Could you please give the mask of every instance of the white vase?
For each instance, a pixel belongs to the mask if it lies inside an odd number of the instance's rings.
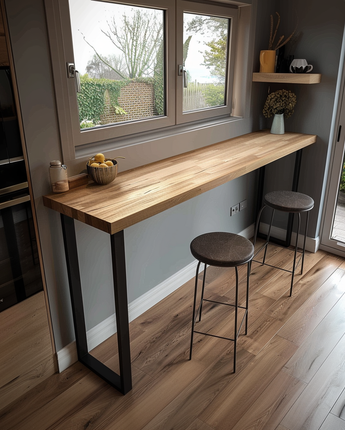
[[[285,133],[284,120],[284,114],[275,114],[273,120],[271,128],[271,133],[274,134],[283,134]]]

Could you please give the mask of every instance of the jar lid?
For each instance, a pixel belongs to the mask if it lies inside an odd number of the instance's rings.
[[[61,167],[61,163],[62,165],[61,161],[57,160],[53,160],[50,162],[50,166]]]

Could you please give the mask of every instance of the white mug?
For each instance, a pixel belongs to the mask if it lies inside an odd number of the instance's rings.
[[[291,62],[290,67],[290,72],[295,73],[308,73],[312,71],[313,70],[313,66],[308,64],[306,59],[295,59]]]

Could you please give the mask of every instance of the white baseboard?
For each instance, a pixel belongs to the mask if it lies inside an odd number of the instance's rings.
[[[248,239],[252,239],[254,236],[255,225],[253,224],[252,224],[244,230],[239,233],[242,236]]]
[[[312,238],[307,236],[306,241],[306,250],[315,253],[319,248],[320,244],[320,240],[319,236],[316,238]],[[286,231],[287,230],[272,226],[271,233],[272,236],[278,239],[285,240],[286,236]],[[265,223],[260,223],[260,232],[267,235],[269,225]],[[303,246],[303,240],[304,236],[300,234],[298,242],[298,246],[301,247]],[[291,243],[295,245],[296,237],[296,233],[292,231]]]
[[[75,341],[74,341],[63,348],[56,353],[59,373],[63,372],[66,369],[76,362],[78,359],[76,345]]]
[[[195,276],[197,262],[194,261],[176,273],[129,304],[129,321],[132,321],[173,292]],[[116,333],[116,320],[115,315],[112,315],[87,332],[87,338],[89,351],[93,349],[112,335]],[[78,360],[75,341],[57,352],[57,360],[60,373]],[[306,248],[312,252],[316,252],[319,243],[315,239],[307,238],[307,243]],[[254,236],[254,224],[239,233],[239,234],[249,239]],[[271,233],[276,237],[285,239],[285,230],[274,228]],[[263,233],[267,232],[268,228],[267,224],[261,224],[261,229]]]

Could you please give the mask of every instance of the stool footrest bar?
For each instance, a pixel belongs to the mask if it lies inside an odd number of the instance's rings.
[[[221,302],[208,299],[201,299],[204,301],[217,304],[229,306],[234,307],[236,307],[236,305],[231,303]],[[247,309],[246,307],[242,306],[237,306],[237,308],[243,309]]]
[[[284,271],[288,273],[293,273],[293,270],[290,270],[286,269],[276,266],[270,264],[265,262],[265,263],[260,262],[262,261],[255,260],[253,259],[252,261],[260,264],[261,265],[262,265],[274,268],[279,270]],[[296,270],[302,259],[303,255],[301,254],[299,257],[297,263],[296,261],[295,270]]]
[[[219,336],[209,333],[198,331],[193,329],[193,332],[196,333],[208,336],[210,336],[227,340],[234,341],[238,339],[243,323],[248,313],[248,310],[245,308],[241,308],[243,309],[247,310],[246,311],[243,316],[238,330],[236,334],[236,339]]]
[[[194,330],[194,333],[196,333],[204,335],[213,337],[222,339],[231,341],[235,341],[235,339],[231,338],[229,338],[225,337],[212,334],[198,331]]]

